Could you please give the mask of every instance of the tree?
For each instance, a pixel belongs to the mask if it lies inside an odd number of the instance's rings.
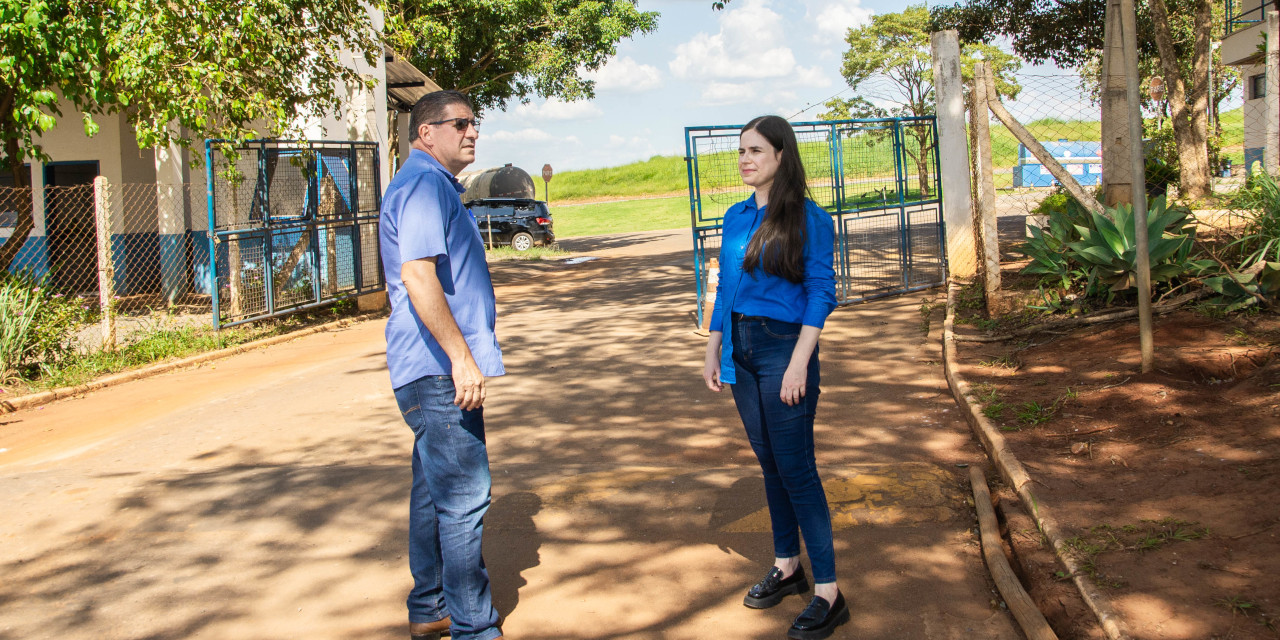
[[[165,0],[0,0],[0,137],[3,141],[3,165],[11,171],[18,186],[29,186],[29,177],[22,169],[26,158],[48,160],[37,139],[58,124],[64,99],[77,110],[87,136],[97,133],[96,117],[123,112],[135,130],[140,148],[192,143],[205,138],[242,139],[254,135],[250,124],[264,124],[273,136],[298,131],[302,117],[332,113],[340,104],[334,85],[371,82],[341,60],[342,51],[355,52],[372,65],[380,51],[367,9],[359,0],[228,0],[178,3]],[[0,249],[0,269],[7,270],[33,227],[31,207],[20,207],[15,230]]]
[[[1136,32],[1140,59],[1158,60],[1168,88],[1167,95],[1174,135],[1180,157],[1181,195],[1193,199],[1207,195],[1210,188],[1207,143],[1208,71],[1211,59],[1210,37],[1213,20],[1213,1],[1207,0],[1138,0]],[[1033,62],[1051,60],[1061,66],[1080,67],[1097,56],[1103,47],[1106,0],[1058,0],[1048,3],[1037,0],[968,0],[961,4],[935,7],[932,11],[932,29],[955,28],[965,42],[989,42],[1002,36],[1011,39],[1014,52]]]
[[[842,74],[851,89],[858,92],[874,79],[885,79],[892,89],[892,96],[883,96],[898,105],[888,109],[878,107],[860,96],[847,100],[836,98],[826,103],[827,111],[819,116],[825,119],[850,117],[919,116],[935,113],[929,12],[924,5],[914,5],[899,13],[876,14],[870,24],[849,30],[846,37],[849,48],[844,54]],[[972,79],[974,63],[981,59],[989,64],[995,76],[998,94],[1014,99],[1021,89],[1012,75],[1022,66],[1017,58],[992,45],[971,42],[962,48],[961,69],[965,79]],[[907,146],[908,154],[915,159],[921,192],[928,194],[929,159],[935,143],[930,127],[905,127],[915,144]]]
[[[440,86],[466,92],[478,111],[505,107],[511,99],[527,102],[532,96],[555,97],[568,101],[594,97],[594,83],[581,72],[595,70],[616,53],[616,44],[623,39],[656,29],[658,13],[638,11],[633,0],[399,0],[390,7],[387,25],[387,41]]]

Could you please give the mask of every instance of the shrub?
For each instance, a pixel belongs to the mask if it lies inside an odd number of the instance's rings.
[[[44,280],[25,272],[0,275],[0,375],[5,381],[24,374],[32,367],[53,362],[67,355],[73,347],[72,340],[77,326],[89,320],[92,312],[79,298],[65,296],[51,291]]]

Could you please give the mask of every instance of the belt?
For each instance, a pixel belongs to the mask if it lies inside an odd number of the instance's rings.
[[[731,318],[735,321],[761,321],[768,320],[768,318],[761,316],[750,316],[737,312],[731,312]]]

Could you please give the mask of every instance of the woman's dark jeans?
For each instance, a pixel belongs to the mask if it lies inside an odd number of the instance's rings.
[[[816,347],[808,363],[805,397],[795,406],[784,405],[780,397],[782,379],[798,339],[801,325],[765,318],[733,315],[733,357],[737,382],[731,385],[735,401],[752,447],[762,468],[772,527],[776,558],[798,557],[800,550],[800,538],[797,528],[803,535],[816,583],[835,582],[835,574],[831,519],[827,501],[816,467],[813,428],[819,394],[820,374],[818,352]]]

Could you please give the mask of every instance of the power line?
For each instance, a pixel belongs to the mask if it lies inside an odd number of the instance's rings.
[[[850,87],[846,87],[846,88],[824,100],[812,103],[794,114],[787,119],[790,120],[820,104],[824,104],[837,97],[853,89]]]

